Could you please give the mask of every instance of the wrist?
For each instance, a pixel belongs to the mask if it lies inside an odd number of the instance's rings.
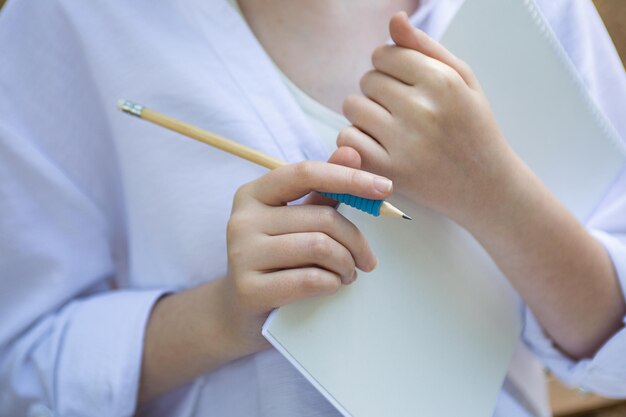
[[[140,404],[149,401],[176,387],[188,382],[204,373],[210,372],[232,361],[265,348],[267,344],[259,332],[266,315],[248,314],[238,306],[230,288],[229,279],[223,278],[187,290],[167,295],[157,301],[149,318],[144,341],[140,387],[138,397]]]
[[[246,355],[246,350],[242,348],[238,329],[239,315],[229,295],[228,283],[226,278],[221,278],[202,285],[192,290],[198,293],[194,301],[197,305],[198,313],[196,319],[200,328],[199,333],[202,339],[203,355],[221,363],[230,362]]]
[[[505,233],[516,225],[524,223],[524,217],[532,213],[532,207],[538,203],[539,195],[544,188],[543,184],[518,156],[511,149],[507,149],[497,160],[491,168],[485,172],[482,178],[477,178],[475,187],[470,192],[470,197],[466,199],[466,204],[454,213],[450,217],[476,237],[487,236],[494,234],[501,235]]]
[[[236,358],[231,352],[224,336],[222,320],[216,302],[219,298],[218,282],[212,282],[194,288],[166,295],[157,301],[148,320],[144,342],[139,398],[140,404],[149,401],[176,387],[188,382],[202,374],[213,370]]]
[[[225,277],[202,286],[202,291],[206,293],[202,307],[204,311],[202,315],[206,319],[207,343],[207,355],[219,358],[224,361],[232,361],[267,348],[269,344],[261,334],[261,328],[268,314],[252,311],[242,306],[236,297],[231,278]]]

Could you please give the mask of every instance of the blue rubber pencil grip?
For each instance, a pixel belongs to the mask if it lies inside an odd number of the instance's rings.
[[[319,194],[362,211],[377,217],[380,215],[380,208],[385,200],[376,200],[368,199],[348,194],[337,194],[333,193],[319,192]]]

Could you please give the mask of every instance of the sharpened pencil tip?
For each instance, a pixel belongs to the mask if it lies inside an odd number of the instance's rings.
[[[400,210],[385,200],[380,207],[379,214],[382,215],[387,216],[398,219],[403,218],[403,219],[412,220],[412,218],[404,213]]]

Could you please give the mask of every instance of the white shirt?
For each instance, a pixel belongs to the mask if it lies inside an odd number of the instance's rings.
[[[226,271],[225,227],[236,187],[263,174],[265,170],[117,112],[114,102],[124,96],[287,160],[324,159],[328,156],[294,99],[239,15],[223,0],[138,1],[121,3],[108,1],[34,0],[9,2],[0,16],[0,189],[0,415],[127,416],[134,412],[145,324],[153,303],[163,292],[189,287],[224,275]],[[140,415],[169,416],[336,417],[337,413],[276,351],[270,350],[233,362],[173,392],[141,411]],[[546,0],[539,2],[592,94],[624,137],[626,132],[623,110],[626,106],[626,83],[621,65],[593,8],[587,0]],[[560,354],[529,315],[523,340],[564,381],[606,394],[626,397],[626,331],[621,330],[590,360],[574,362]],[[621,281],[626,279],[626,175],[621,177],[588,226],[609,251]],[[424,1],[422,28],[437,37],[442,33],[458,3],[452,0]],[[505,386],[494,415],[501,417],[530,415]]]

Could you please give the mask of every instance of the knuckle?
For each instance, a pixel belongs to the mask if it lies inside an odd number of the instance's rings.
[[[410,104],[411,110],[415,113],[420,115],[420,119],[426,122],[430,122],[434,121],[438,119],[438,111],[435,105],[429,100],[425,97],[417,96],[412,99]]]
[[[338,147],[347,145],[352,142],[351,141],[351,127],[343,127],[339,132],[337,138],[336,143]]]
[[[342,104],[342,110],[344,114],[347,118],[350,118],[354,113],[359,104],[360,100],[360,97],[356,95],[352,94],[353,95],[348,95],[344,100]]]
[[[360,189],[359,185],[361,184],[363,178],[363,174],[360,170],[348,168],[344,172],[344,180],[347,188],[356,192]]]
[[[422,102],[422,98],[418,95],[414,95],[409,98],[406,108],[411,112],[409,113],[416,113],[421,112],[423,106]]]
[[[252,186],[251,183],[247,183],[237,187],[239,188],[235,191],[234,198],[235,203],[237,203],[246,198],[250,195],[251,190]]]
[[[233,202],[231,211],[234,213],[242,209],[249,202],[254,199],[253,192],[254,182],[250,182],[242,185],[235,191],[233,198]]]
[[[232,215],[227,224],[226,233],[227,231],[227,239],[231,240],[230,239],[238,235],[241,229],[241,225],[236,219],[232,219],[237,215]]]
[[[387,51],[390,46],[386,45],[381,45],[374,49],[373,53],[372,54],[372,64],[376,67],[383,61]]]
[[[313,233],[309,239],[309,245],[308,243],[310,253],[317,259],[324,259],[328,257],[332,254],[332,246],[329,237],[323,233],[319,232],[317,233]]]
[[[460,77],[456,71],[450,67],[444,65],[440,65],[434,72],[434,79],[438,87],[445,89],[451,89],[455,87]]]
[[[301,181],[305,181],[309,180],[312,176],[314,169],[313,163],[310,161],[303,161],[294,165],[294,175],[297,179]]]
[[[422,110],[422,116],[426,119],[432,122],[436,122],[439,118],[439,113],[436,108],[432,105],[423,105]]]
[[[307,293],[316,292],[319,288],[323,280],[323,273],[320,269],[314,268],[309,268],[302,273],[300,284],[303,290]]]
[[[457,65],[460,73],[468,75],[473,76],[473,71],[469,65],[464,60],[458,59],[458,61]]]
[[[347,250],[342,254],[341,258],[342,266],[342,270],[341,274],[345,277],[350,277],[355,269],[356,265],[355,260],[352,254]]]
[[[318,268],[310,268],[303,272],[300,283],[303,292],[310,294],[314,294],[322,292],[327,294],[334,293],[340,288],[340,284],[339,280],[333,280],[327,279],[326,275],[330,274]]]
[[[318,224],[321,228],[326,229],[334,229],[339,221],[338,217],[339,215],[335,209],[331,207],[326,206],[320,207],[317,211],[317,217]]]
[[[422,67],[423,57],[422,53],[412,49],[402,48],[395,47],[397,48],[396,57],[397,64],[405,67],[417,73],[422,72]]]
[[[363,176],[361,172],[361,171],[354,169],[349,169],[347,173],[348,179],[348,183],[351,187],[353,186],[357,186],[361,181]]]
[[[362,92],[366,92],[371,84],[375,75],[375,71],[374,70],[370,70],[363,75],[360,80],[359,85]]]
[[[236,212],[232,214],[227,223],[226,231],[227,233],[227,237],[232,238],[238,236],[248,230],[251,223],[254,224],[251,220],[250,216],[240,211],[236,211]]]

